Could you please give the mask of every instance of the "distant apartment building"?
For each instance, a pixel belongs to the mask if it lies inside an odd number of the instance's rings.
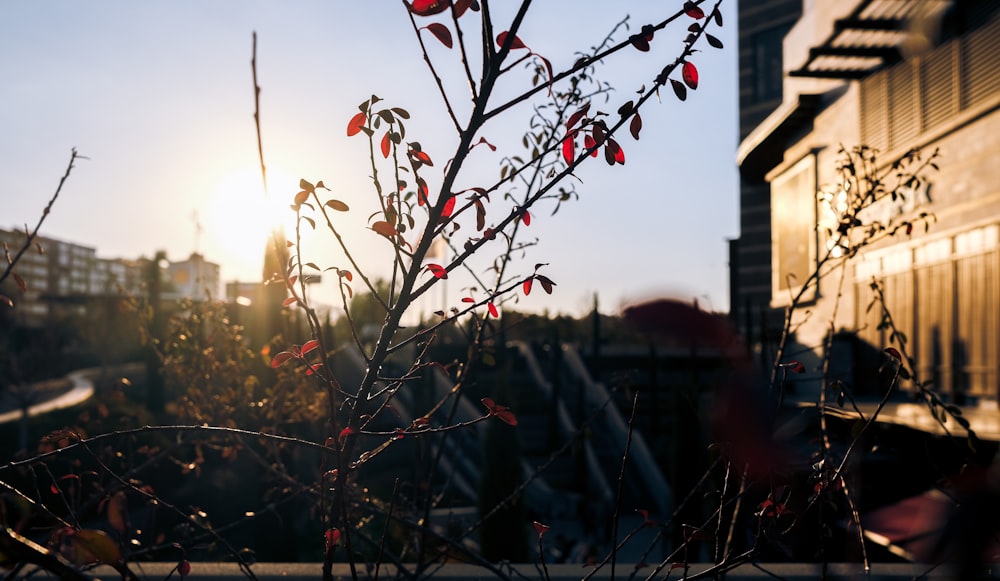
[[[3,291],[15,302],[14,319],[27,326],[38,326],[48,322],[86,313],[88,305],[98,300],[114,299],[124,295],[142,295],[145,291],[145,281],[148,259],[110,259],[97,257],[95,248],[47,237],[37,236],[32,246],[23,253],[14,270],[24,284],[23,292],[13,280]],[[207,261],[197,253],[186,260],[163,266],[164,298],[170,300],[185,298],[203,300],[209,295],[218,300],[219,277],[219,265]],[[5,244],[12,257],[22,248],[26,237],[24,231],[0,229],[0,243]]]
[[[207,261],[200,253],[192,253],[187,260],[170,262],[166,269],[167,284],[164,289],[164,298],[170,299],[219,300],[225,299],[219,294],[220,284],[220,265]]]
[[[766,263],[762,255],[749,260],[750,234],[766,227],[770,231],[769,304],[774,314],[788,305],[789,290],[809,275],[832,240],[821,222],[829,209],[820,193],[835,185],[839,148],[863,144],[877,149],[880,167],[885,169],[915,148],[940,151],[940,170],[930,175],[930,187],[911,192],[906,201],[880,208],[898,222],[928,211],[937,217],[929,232],[893,237],[866,250],[849,264],[849,277],[834,320],[835,328],[855,331],[862,344],[879,351],[896,341],[868,309],[874,280],[883,286],[887,303],[923,378],[933,379],[937,388],[957,402],[972,398],[997,399],[1000,388],[1000,48],[1000,3],[995,0],[845,0],[835,2],[803,1],[801,15],[784,37],[780,64],[783,81],[781,104],[743,135],[737,157],[743,179],[741,232],[731,270],[734,321],[746,314],[742,307],[757,300],[762,280],[749,265]],[[820,349],[838,296],[836,281],[823,279],[805,306],[813,317],[797,330],[796,340],[807,348]],[[742,14],[761,3],[741,3]],[[744,35],[741,30],[741,71],[744,66]],[[766,199],[768,212],[755,209]],[[750,189],[761,194],[750,200]]]

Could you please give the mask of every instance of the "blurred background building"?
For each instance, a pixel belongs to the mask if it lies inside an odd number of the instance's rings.
[[[868,310],[873,280],[883,285],[887,303],[923,378],[933,379],[937,388],[957,402],[997,399],[1000,358],[1000,163],[1000,3],[993,0],[859,0],[839,2],[745,2],[740,4],[741,142],[737,158],[741,173],[741,235],[731,245],[731,317],[754,348],[766,354],[794,290],[808,277],[832,240],[822,223],[826,210],[819,196],[836,183],[840,147],[868,146],[877,149],[879,166],[887,169],[914,148],[940,152],[940,171],[932,172],[929,186],[909,191],[906,199],[877,208],[883,218],[902,222],[927,211],[937,217],[926,235],[921,227],[909,236],[897,236],[871,247],[849,265],[849,278],[835,323],[838,329],[855,330],[860,341],[848,345],[849,368],[859,373],[864,350],[877,352],[893,344],[888,330],[878,324],[879,309]],[[818,350],[833,314],[837,291],[834,280],[823,280],[805,305],[814,315],[794,337],[802,347]],[[780,50],[767,38],[784,34]],[[768,89],[780,75],[781,88]]]
[[[31,248],[25,251],[13,270],[23,285],[23,292],[16,278],[3,292],[17,304],[13,314],[24,326],[37,327],[75,315],[83,315],[98,302],[116,300],[128,295],[139,296],[146,292],[144,266],[151,259],[100,258],[95,248],[47,237],[37,236]],[[161,278],[164,282],[164,300],[178,301],[185,298],[195,300],[220,299],[220,265],[207,261],[202,255],[195,253],[185,260],[161,263]],[[23,231],[0,229],[0,241],[12,256],[24,245],[25,235]]]

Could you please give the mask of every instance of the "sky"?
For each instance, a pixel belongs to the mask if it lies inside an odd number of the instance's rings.
[[[134,258],[165,250],[170,260],[182,260],[196,250],[220,265],[224,282],[260,280],[265,233],[277,218],[292,227],[290,204],[300,178],[323,182],[353,210],[339,218],[350,243],[373,277],[383,271],[386,243],[365,227],[373,202],[367,140],[346,136],[346,123],[372,94],[410,112],[406,140],[418,141],[437,163],[426,170],[432,189],[458,141],[401,1],[176,0],[60,2],[52,0],[7,0],[0,9],[0,228],[33,226],[61,177],[73,147],[89,159],[79,160],[41,234],[96,248],[99,258]],[[576,171],[578,200],[536,208],[524,233],[534,243],[519,260],[517,273],[530,274],[536,262],[556,286],[551,296],[537,291],[509,306],[519,310],[580,315],[590,310],[596,293],[602,313],[616,313],[629,304],[662,296],[698,301],[703,307],[725,312],[729,307],[727,240],[738,235],[736,3],[723,0],[724,27],[708,29],[725,44],[721,51],[704,44],[692,58],[700,74],[699,87],[680,103],[668,88],[642,109],[643,126],[640,141],[621,135],[626,164],[611,167],[598,157]],[[532,51],[548,58],[558,73],[603,39],[627,15],[631,33],[674,12],[681,1],[544,0],[534,2],[519,36]],[[596,76],[614,87],[609,100],[593,106],[612,114],[678,54],[690,19],[683,19],[656,35],[649,52],[627,49],[597,68]],[[463,187],[490,185],[497,179],[502,156],[524,154],[521,142],[532,109],[524,104],[480,132],[498,151],[479,148],[462,180]],[[460,115],[469,108],[457,49],[448,50],[425,30],[421,34]],[[268,200],[261,194],[250,61],[253,31],[258,34],[257,65],[265,159],[270,172]],[[328,232],[317,232],[303,241],[303,254],[321,267],[346,267]],[[472,283],[455,275],[422,308],[459,304]],[[531,82],[531,73],[517,66],[503,79],[498,95],[512,95]],[[492,1],[496,30],[507,29],[515,2]],[[310,292],[320,302],[339,302],[331,276]],[[418,25],[451,22],[440,16],[418,19]],[[478,29],[468,28],[466,41],[478,39]],[[460,21],[472,28],[474,16]]]

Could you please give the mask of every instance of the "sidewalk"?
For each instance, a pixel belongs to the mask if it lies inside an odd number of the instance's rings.
[[[62,379],[40,382],[31,386],[32,403],[28,410],[29,418],[56,410],[74,406],[87,400],[94,394],[94,387],[85,369],[70,374]],[[0,397],[0,424],[16,421],[22,417],[22,411],[19,407],[19,401],[9,393],[5,392]]]

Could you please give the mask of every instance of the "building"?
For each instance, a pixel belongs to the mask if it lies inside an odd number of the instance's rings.
[[[770,190],[762,172],[754,166],[741,167],[740,194],[740,238],[730,241],[730,298],[732,322],[749,342],[758,346],[766,342],[767,335],[773,335],[780,324],[780,316],[770,309],[771,289],[771,251]],[[801,15],[803,0],[760,0],[753,2],[741,2],[738,7],[739,130],[741,141],[783,103],[782,44],[785,36]],[[773,154],[780,157],[780,151]]]
[[[165,286],[164,298],[176,300],[180,299],[203,300],[222,300],[219,293],[220,285],[220,265],[207,261],[200,253],[192,253],[188,259],[169,263],[166,268],[167,279],[170,283]]]
[[[842,293],[831,276],[823,280],[803,306],[813,314],[797,331],[795,340],[806,349],[820,350],[832,318],[835,328],[856,332],[859,348],[903,347],[915,359],[918,376],[929,380],[952,401],[997,400],[1000,383],[1000,147],[1000,3],[993,0],[855,0],[825,2],[805,0],[797,20],[784,37],[781,56],[782,95],[780,104],[748,131],[744,126],[738,156],[741,175],[741,236],[734,244],[731,279],[734,319],[752,335],[750,310],[762,307],[761,282],[766,259],[755,251],[758,231],[770,231],[769,302],[771,317],[787,308],[791,294],[836,240],[825,228],[824,218],[834,211],[824,193],[835,196],[840,146],[866,145],[877,150],[880,169],[890,168],[913,148],[940,152],[940,170],[932,173],[929,187],[914,191],[904,200],[878,208],[897,223],[928,211],[937,218],[926,235],[922,229],[872,245],[849,263]],[[879,324],[878,309],[869,310],[873,281],[880,284],[899,331],[907,338],[904,345]],[[744,85],[762,74],[757,65],[773,69],[772,61],[743,59],[750,52],[751,36],[741,31],[740,67]],[[755,120],[743,99],[741,88],[741,120]],[[740,22],[757,3],[743,3]],[[757,210],[766,198],[769,212]],[[851,354],[857,364],[858,347]]]
[[[145,293],[146,259],[111,259],[98,257],[95,248],[38,235],[31,246],[22,254],[13,271],[24,285],[23,292],[15,279],[2,292],[15,302],[14,319],[27,326],[40,326],[49,322],[85,314],[89,304],[128,295],[141,295]],[[193,254],[187,260],[161,265],[165,282],[164,298],[169,300],[219,298],[220,278],[219,265],[206,261],[200,254]],[[26,239],[24,231],[0,229],[0,241],[12,259],[23,246]]]

